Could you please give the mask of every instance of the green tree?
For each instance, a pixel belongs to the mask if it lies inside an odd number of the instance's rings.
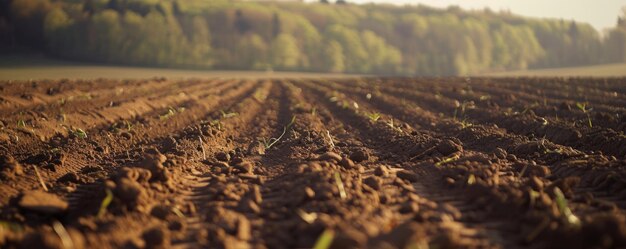
[[[368,72],[369,68],[368,58],[368,54],[362,43],[359,33],[352,29],[339,25],[332,25],[326,30],[325,35],[327,39],[335,40],[341,44],[344,50],[344,54],[346,71],[353,72]]]
[[[268,62],[268,46],[261,36],[257,34],[249,34],[242,37],[239,41],[236,48],[235,65],[236,68],[245,69],[266,69],[269,67]]]
[[[188,51],[189,55],[191,58],[191,64],[196,66],[207,67],[213,64],[211,56],[211,40],[209,28],[204,18],[197,16],[194,17],[192,22],[193,30],[191,38],[189,42],[190,49]]]
[[[329,72],[335,73],[339,73],[344,72],[345,68],[345,60],[344,56],[343,49],[340,43],[334,40],[330,40],[327,44],[324,49],[323,57],[324,61],[322,69]]]
[[[273,42],[271,48],[271,58],[272,66],[277,69],[286,70],[292,70],[297,68],[299,64],[301,55],[295,38],[291,35],[283,33],[277,36]]]
[[[64,34],[66,33],[66,29],[70,26],[72,21],[68,15],[60,8],[55,8],[48,13],[45,19],[44,24],[44,32],[48,47],[52,51],[62,52],[67,50],[67,46],[71,43]]]

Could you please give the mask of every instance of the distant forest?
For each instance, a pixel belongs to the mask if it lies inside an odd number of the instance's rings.
[[[370,5],[315,3],[282,3],[217,0],[0,0],[0,44],[5,50],[15,47],[28,47],[58,58],[85,61],[132,65],[214,69],[275,70],[411,75],[462,75],[494,71],[626,62],[626,20],[623,16],[616,21],[617,26],[602,35],[589,24],[563,20],[528,18],[505,12],[496,12],[488,10],[469,11],[456,7],[441,9],[419,6]]]

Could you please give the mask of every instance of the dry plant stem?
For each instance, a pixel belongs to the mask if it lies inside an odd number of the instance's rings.
[[[37,167],[34,164],[33,166],[34,170],[43,189],[44,189],[47,193],[48,189],[41,176],[39,172]]]

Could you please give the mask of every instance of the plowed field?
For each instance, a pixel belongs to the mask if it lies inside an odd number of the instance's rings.
[[[0,248],[426,248],[625,248],[626,240],[626,78],[588,78],[357,78],[349,79],[316,79],[114,80],[0,81]]]

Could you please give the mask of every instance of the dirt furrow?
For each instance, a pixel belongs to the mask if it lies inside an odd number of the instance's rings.
[[[295,80],[291,79],[169,81],[161,79],[126,81],[106,81],[44,81],[0,84],[0,114],[4,114],[0,129],[0,248],[141,248],[316,248],[327,242],[329,248],[619,248],[626,246],[626,170],[620,133],[621,99],[608,99],[612,95],[623,96],[623,79],[447,78],[374,78]],[[58,99],[88,93],[93,99],[67,101],[64,112],[72,118],[60,132],[61,122],[49,120],[39,124],[36,132],[60,133],[41,140],[34,131],[4,124],[28,117],[52,117],[60,113]],[[550,106],[560,101],[590,103],[593,128],[579,121],[587,113]],[[602,113],[617,117],[613,120],[603,120]],[[20,126],[32,127],[31,120]]]
[[[518,136],[512,136],[503,131],[492,127],[482,126],[480,123],[476,124],[471,124],[468,128],[458,129],[458,125],[452,125],[448,123],[425,119],[425,117],[433,117],[434,115],[426,115],[412,111],[421,109],[414,107],[404,108],[405,104],[400,103],[395,99],[378,92],[371,100],[360,99],[361,103],[377,103],[384,110],[391,111],[392,117],[405,117],[405,121],[412,123],[416,122],[429,127],[428,124],[437,123],[434,127],[444,134],[457,133],[456,137],[461,141],[466,149],[475,150],[477,149],[487,154],[502,148],[509,153],[518,157],[533,161],[546,165],[555,170],[559,169],[559,164],[568,164],[569,161],[574,160],[585,163],[600,162],[617,162],[615,159],[607,158],[600,155],[589,157],[581,158],[582,153],[569,148],[550,143],[544,139],[536,141],[529,140]],[[616,195],[618,203],[622,198],[619,191],[611,191],[609,195]],[[359,92],[355,97],[364,96],[366,92]],[[342,87],[334,86],[335,90]],[[595,187],[592,185],[585,185],[588,187]],[[615,200],[606,202],[611,204]],[[542,153],[539,157],[537,153]],[[579,176],[584,175],[581,172]],[[586,198],[591,200],[594,198]]]
[[[493,239],[500,237],[496,229],[490,230],[486,230],[473,224],[466,223],[462,220],[443,220],[434,221],[439,223],[440,234],[453,235],[459,236],[457,243],[465,244],[472,240],[472,244],[482,245],[482,247],[498,247],[499,240]],[[412,192],[417,196],[424,199],[423,203],[428,210],[424,212],[426,216],[434,215],[438,212],[440,216],[449,212],[453,212],[458,209],[453,205],[444,201],[437,202],[437,199],[431,199],[434,193],[423,190],[431,188],[422,184],[422,180],[417,179],[412,183],[403,183],[398,183],[404,188]],[[339,112],[343,115],[348,116],[352,116],[355,114],[347,115],[353,112],[340,106],[336,107],[331,106],[332,110]],[[367,118],[360,116],[356,117],[352,117],[342,121],[346,122],[350,122],[349,120],[361,119],[367,123]],[[413,163],[407,164],[403,162],[402,166],[408,168],[412,171],[416,169]],[[434,175],[428,175],[429,178],[442,179],[441,174],[437,173],[431,173]],[[465,203],[456,203],[458,207],[465,208],[469,205]],[[399,138],[397,134],[392,136],[396,142],[403,140]],[[410,153],[411,149],[408,149],[409,154],[404,155],[405,158],[418,153]],[[321,95],[316,98],[320,99],[329,98],[330,96]],[[378,137],[383,138],[388,137],[378,132]],[[446,191],[436,193],[439,195],[446,195]],[[455,219],[459,219],[462,217],[457,215]],[[447,208],[451,210],[442,210],[442,208]],[[436,140],[427,143],[433,144]],[[382,149],[376,146],[376,150]],[[392,154],[398,154],[397,150]],[[359,129],[356,127],[350,127],[354,129]],[[428,148],[423,148],[422,151],[424,151]],[[426,212],[431,210],[433,213]],[[392,140],[390,137],[386,140]],[[385,155],[390,152],[384,152]],[[408,188],[406,184],[411,185]],[[441,191],[444,189],[437,189]],[[417,189],[421,190],[416,192]]]
[[[145,145],[168,138],[168,132],[181,128],[204,117],[202,113],[212,109],[220,109],[221,104],[235,102],[242,97],[250,94],[254,89],[254,84],[250,82],[240,87],[228,87],[214,93],[221,98],[213,98],[209,95],[206,99],[194,100],[189,104],[184,112],[177,113],[163,120],[160,115],[161,110],[145,115],[143,119],[133,121],[127,129],[116,134],[106,130],[90,132],[88,139],[76,138],[70,138],[65,142],[54,146],[54,150],[44,149],[21,162],[28,166],[25,170],[32,173],[36,164],[39,169],[42,180],[53,187],[59,185],[56,181],[64,176],[81,173],[86,174],[90,171],[98,172],[105,168],[109,168],[118,162],[122,162],[135,156],[135,153],[141,153]],[[8,197],[17,194],[18,190],[34,188],[39,181],[35,174],[29,174],[18,179],[9,189],[7,185],[0,186],[1,188],[7,187],[7,191],[2,191],[2,198],[5,202]],[[88,181],[91,177],[87,177],[82,180],[73,180],[79,182]]]
[[[124,80],[126,81],[101,79],[93,81],[76,80],[36,81],[8,81],[0,82],[0,93],[2,93],[0,101],[0,111],[12,110],[31,107],[37,105],[46,105],[61,101],[62,99],[78,98],[82,96],[87,96],[96,91],[112,88],[133,88],[151,83],[155,81],[162,81],[158,79],[148,80]]]

